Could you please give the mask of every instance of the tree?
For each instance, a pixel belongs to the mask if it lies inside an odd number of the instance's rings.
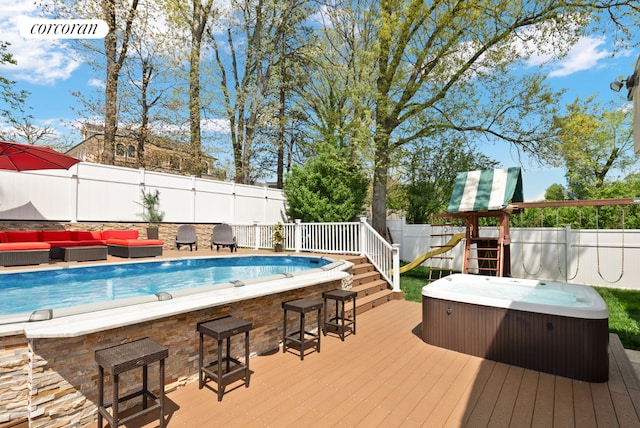
[[[215,34],[210,35],[215,55],[222,97],[223,114],[230,124],[230,135],[236,182],[247,184],[275,169],[278,187],[282,187],[282,179],[284,171],[286,139],[292,140],[287,125],[297,117],[289,103],[289,99],[301,85],[301,66],[304,61],[308,30],[304,23],[311,12],[311,1],[244,0],[232,2],[233,8],[226,20],[226,41],[218,40],[219,36]]]
[[[322,144],[317,156],[308,159],[304,166],[293,166],[291,172],[286,175],[283,189],[287,202],[287,214],[289,218],[300,219],[304,222],[342,222],[349,221],[362,212],[368,186],[368,180],[357,166],[351,163],[344,149],[337,149],[327,144]]]
[[[545,200],[550,201],[560,201],[570,199],[568,193],[566,189],[562,184],[554,183],[547,188],[544,195]]]
[[[151,133],[150,125],[155,119],[150,110],[157,106],[161,106],[164,93],[169,84],[161,80],[162,76],[166,74],[169,67],[163,64],[169,63],[166,57],[167,45],[169,45],[161,9],[156,1],[145,1],[138,10],[137,17],[131,32],[131,52],[128,59],[124,64],[127,80],[123,82],[120,107],[122,120],[130,123],[131,131],[137,141],[137,166],[144,168],[147,164],[145,157],[145,146]]]
[[[26,115],[21,118],[14,118],[10,120],[13,130],[10,134],[13,140],[19,141],[23,141],[27,144],[34,145],[42,142],[46,142],[56,133],[55,129],[49,126],[45,126],[43,127],[34,125],[32,121],[34,119],[30,116]]]
[[[547,89],[541,75],[514,76],[509,68],[532,53],[544,51],[546,42],[553,40],[554,47],[567,48],[582,33],[598,11],[605,11],[615,18],[622,13],[636,14],[639,7],[636,1],[579,3],[567,3],[561,0],[501,2],[490,0],[427,2],[419,0],[366,1],[365,13],[358,29],[364,34],[375,31],[375,43],[359,55],[375,81],[373,124],[373,179],[372,226],[382,232],[386,229],[386,212],[388,172],[396,150],[412,142],[439,134],[444,129],[483,135],[511,143],[520,150],[536,155],[546,153],[551,120],[557,96]]]
[[[631,112],[618,109],[608,109],[601,106],[595,100],[593,96],[583,101],[578,99],[567,106],[568,114],[554,118],[558,131],[558,139],[553,151],[557,154],[554,165],[566,168],[566,175],[569,188],[574,198],[579,199],[589,199],[595,190],[603,187],[607,178],[614,170],[624,171],[636,163],[637,159],[633,151],[633,129]]]
[[[478,151],[468,148],[464,140],[449,139],[447,144],[417,145],[409,151],[405,161],[401,163],[404,174],[408,179],[408,183],[403,186],[406,199],[402,207],[406,214],[407,223],[426,224],[430,222],[430,214],[445,212],[452,194],[457,172],[496,168],[497,163]]]
[[[10,123],[15,123],[17,117],[15,112],[24,113],[24,101],[28,95],[27,91],[15,89],[16,82],[9,79],[3,76],[0,76],[0,118],[3,118]],[[10,43],[8,42],[0,41],[0,65],[7,64],[16,65],[17,63],[12,54],[8,50]]]
[[[132,27],[138,4],[138,0],[122,3],[122,0],[102,0],[103,19],[108,23],[108,32],[104,40],[104,48],[106,63],[105,110],[104,154],[106,163],[115,164],[115,140],[118,124],[118,84],[122,67],[127,56]],[[124,11],[124,18],[119,14]]]

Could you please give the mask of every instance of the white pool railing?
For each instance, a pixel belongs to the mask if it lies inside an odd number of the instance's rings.
[[[387,282],[391,284],[394,292],[400,292],[399,277],[400,260],[399,255],[399,244],[390,244],[376,231],[368,224],[365,217],[361,217],[360,222],[330,223],[302,223],[299,219],[292,223],[283,223],[285,240],[283,246],[286,251],[323,253],[334,254],[352,254],[365,256],[376,268]],[[249,225],[231,225],[239,247],[259,249],[264,248],[274,248],[273,236],[274,224],[267,225],[256,223]]]

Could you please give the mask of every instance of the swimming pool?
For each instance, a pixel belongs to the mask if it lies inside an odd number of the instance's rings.
[[[169,260],[67,267],[2,273],[0,277],[0,317],[14,314],[29,313],[31,320],[48,319],[52,318],[52,310],[57,309],[62,313],[63,309],[98,304],[102,307],[109,302],[116,302],[114,305],[162,300],[199,292],[232,287],[238,287],[276,277],[282,278],[331,264],[332,260],[316,257],[294,256],[236,256],[230,257],[191,258]]]

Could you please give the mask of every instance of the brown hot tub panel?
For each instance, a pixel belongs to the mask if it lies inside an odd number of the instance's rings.
[[[423,296],[423,340],[429,344],[488,359],[547,373],[590,382],[607,382],[609,364],[608,359],[608,319],[586,319],[465,303]]]

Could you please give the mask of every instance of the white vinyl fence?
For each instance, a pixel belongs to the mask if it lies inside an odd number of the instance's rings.
[[[272,247],[273,224],[285,222],[285,247],[290,250],[365,255],[381,272],[388,282],[398,287],[396,260],[412,261],[420,255],[446,242],[446,236],[432,240],[432,235],[464,232],[464,228],[443,231],[429,225],[406,225],[403,220],[388,220],[388,226],[394,245],[387,243],[365,221],[349,223],[286,223],[284,195],[281,190],[258,186],[253,186],[118,167],[81,162],[70,169],[27,172],[0,171],[0,221],[117,222],[139,222],[141,190],[160,192],[160,209],[165,212],[165,221],[172,223],[228,223],[234,226],[239,245],[258,248]],[[569,228],[511,228],[511,273],[515,277],[545,279],[640,290],[640,230],[573,230]],[[427,260],[424,265],[462,270],[463,245],[459,244],[449,253],[453,260],[437,259]],[[497,228],[482,228],[479,236],[498,237]]]
[[[542,279],[619,288],[640,289],[640,230],[610,230],[575,230],[568,227],[546,228],[510,228],[511,242],[510,248],[511,272],[513,277]],[[464,227],[453,227],[448,229],[427,225],[408,225],[402,220],[388,220],[387,224],[394,242],[400,243],[400,260],[411,261],[429,250],[445,243],[450,235],[466,231]],[[461,270],[464,256],[464,240],[447,254],[453,256],[452,260],[435,258],[426,260],[423,265]],[[480,236],[498,238],[498,231],[496,227],[480,228]],[[431,235],[447,235],[437,237]]]
[[[53,170],[26,172],[0,171],[0,220],[23,220],[74,222],[93,221],[132,222],[141,221],[139,214],[142,210],[139,204],[142,190],[152,192],[156,190],[160,191],[160,210],[165,212],[164,221],[174,223],[246,223],[257,222],[271,224],[283,220],[285,215],[284,196],[281,190],[260,186],[241,185],[233,183],[147,171],[143,169],[136,169],[80,162],[69,170]]]

